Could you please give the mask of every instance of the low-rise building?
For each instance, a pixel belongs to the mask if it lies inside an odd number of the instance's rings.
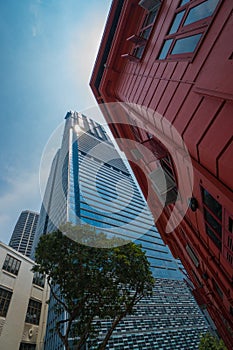
[[[49,291],[46,279],[38,274],[31,271],[34,264],[32,260],[8,246],[0,242],[0,350],[42,350],[46,324],[47,314],[47,302],[49,295]]]

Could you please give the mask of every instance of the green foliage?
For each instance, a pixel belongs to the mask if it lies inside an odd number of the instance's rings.
[[[114,328],[127,314],[132,314],[134,305],[144,296],[152,293],[154,282],[147,259],[140,246],[117,238],[107,238],[103,233],[97,234],[95,230],[88,226],[74,226],[67,224],[61,228],[65,235],[59,231],[42,236],[36,250],[36,265],[34,270],[47,275],[52,294],[57,302],[57,313],[62,308],[67,312],[67,319],[59,321],[56,326],[56,330],[67,349],[69,349],[68,338],[71,334],[79,338],[77,349],[80,349],[87,339],[94,338],[98,327],[93,321],[96,317],[101,318],[111,317],[112,321],[112,327],[108,332],[104,341],[98,349],[104,349],[111,335]],[[62,335],[61,326],[66,323],[66,333]],[[110,248],[95,248],[101,245]]]
[[[199,350],[227,350],[226,346],[225,346],[223,341],[218,339],[209,333],[207,332],[206,334],[201,336],[200,344],[199,346]]]

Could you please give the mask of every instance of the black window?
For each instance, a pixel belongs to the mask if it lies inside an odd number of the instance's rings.
[[[230,313],[233,317],[233,306],[230,306]]]
[[[10,302],[12,295],[12,291],[7,290],[1,287],[0,288],[0,316],[5,317],[6,317]]]
[[[7,271],[15,275],[18,275],[18,273],[20,266],[21,262],[17,259],[8,254],[7,255],[4,262],[3,266],[3,270]]]
[[[36,348],[36,344],[22,343],[21,342],[19,350],[35,350]]]
[[[35,272],[33,278],[33,284],[34,284],[43,288],[45,283],[45,276],[42,274],[38,272]]]
[[[31,299],[29,301],[28,308],[26,316],[25,322],[33,324],[39,325],[41,309],[41,302]]]
[[[229,216],[228,223],[228,231],[232,233],[233,233],[233,219],[230,217]]]
[[[212,281],[214,289],[217,293],[222,300],[223,298],[223,293],[219,286],[218,285],[213,278]]]
[[[166,36],[159,54],[158,59],[181,58],[191,58],[197,47],[201,39],[205,33],[212,19],[220,0],[182,0],[179,5],[177,9],[170,27]]]
[[[202,192],[203,208],[204,206],[203,211],[205,222],[206,233],[220,250],[222,249],[222,206],[206,189],[202,188],[201,190]]]
[[[220,203],[215,199],[214,198],[208,191],[203,188],[202,191],[203,200],[204,204],[208,207],[208,211],[209,210],[220,220],[222,220],[222,207]]]
[[[221,250],[222,246],[221,238],[220,240],[218,237],[213,230],[212,231],[208,225],[206,225],[206,232],[207,234],[219,249]]]

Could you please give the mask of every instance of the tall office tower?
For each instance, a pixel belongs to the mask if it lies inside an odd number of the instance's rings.
[[[156,280],[155,290],[153,298],[146,298],[137,306],[135,315],[125,318],[115,331],[109,345],[110,349],[134,349],[179,349],[183,348],[198,349],[199,335],[207,330],[207,325],[188,288],[179,269],[183,265],[173,258],[169,250],[164,244],[153,223],[151,215],[145,202],[127,168],[103,128],[94,121],[76,112],[68,112],[65,118],[66,120],[62,143],[61,147],[55,155],[48,180],[36,233],[35,246],[39,239],[40,235],[54,231],[59,225],[68,221],[74,224],[89,224],[95,226],[97,231],[101,231],[109,235],[114,235],[132,240],[141,244],[146,253]],[[55,326],[56,317],[54,311],[54,300],[51,299],[48,319],[45,346],[45,350],[57,350],[63,348],[57,335],[48,331]],[[109,320],[101,320],[101,331],[99,335],[99,341],[103,336],[108,326]]]
[[[35,234],[37,224],[39,215],[38,213],[27,210],[21,213],[16,224],[9,243],[9,246],[13,248],[23,254],[29,257],[30,257],[31,253],[31,250]]]

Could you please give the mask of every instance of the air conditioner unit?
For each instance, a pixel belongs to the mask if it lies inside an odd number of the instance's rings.
[[[140,6],[145,9],[145,10],[150,11],[155,8],[158,8],[160,6],[161,2],[161,0],[142,0],[139,2],[139,6]]]

